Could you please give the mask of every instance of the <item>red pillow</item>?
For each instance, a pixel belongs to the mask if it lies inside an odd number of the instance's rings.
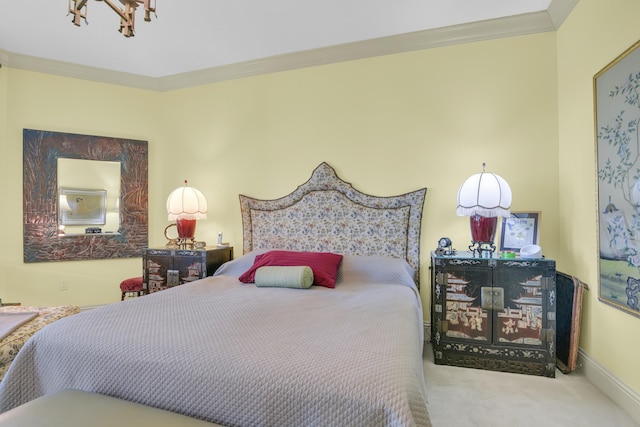
[[[308,266],[312,269],[314,277],[314,285],[324,286],[330,288],[334,288],[336,281],[339,266],[342,259],[343,255],[326,252],[301,252],[277,250],[273,250],[263,254],[257,255],[251,268],[242,274],[239,278],[240,281],[246,283],[253,283],[255,278],[255,273],[257,269],[263,266]]]

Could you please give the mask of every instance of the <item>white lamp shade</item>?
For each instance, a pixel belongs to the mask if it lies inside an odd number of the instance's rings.
[[[457,214],[461,216],[467,216],[480,215],[486,217],[508,217],[510,214],[510,209],[512,198],[512,193],[509,185],[501,176],[488,172],[484,172],[473,175],[463,183],[458,192],[457,205]]]
[[[197,189],[185,185],[171,192],[167,200],[167,204],[168,220],[187,219],[206,219],[207,207],[207,203],[203,194]]]

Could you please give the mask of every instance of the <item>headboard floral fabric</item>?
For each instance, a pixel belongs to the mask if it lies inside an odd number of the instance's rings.
[[[259,249],[279,249],[316,252],[333,252],[348,255],[381,255],[406,259],[416,273],[416,282],[418,282],[420,262],[420,239],[422,212],[427,188],[400,195],[388,197],[377,197],[360,192],[338,177],[334,169],[323,162],[314,171],[310,179],[288,195],[274,200],[261,200],[240,194],[240,199],[243,227],[243,247],[244,253]]]

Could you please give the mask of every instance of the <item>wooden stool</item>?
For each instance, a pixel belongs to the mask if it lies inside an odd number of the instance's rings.
[[[141,296],[145,294],[143,287],[143,277],[135,277],[133,278],[126,279],[120,283],[120,289],[122,293],[121,297],[121,301],[123,301],[128,293],[129,296],[136,297]]]

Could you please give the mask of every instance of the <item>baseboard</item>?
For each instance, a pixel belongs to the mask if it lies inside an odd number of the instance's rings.
[[[632,418],[640,424],[640,395],[621,381],[605,368],[587,354],[581,349],[579,349],[578,360],[578,364],[579,368],[588,380],[620,407]]]

